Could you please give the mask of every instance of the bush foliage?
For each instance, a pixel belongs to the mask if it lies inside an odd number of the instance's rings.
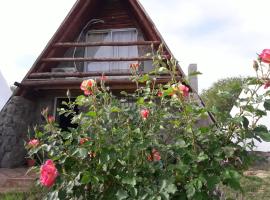
[[[230,117],[230,112],[239,96],[243,88],[243,85],[245,81],[245,79],[241,77],[235,77],[231,78],[227,78],[219,80],[212,85],[209,89],[205,90],[202,91],[201,95],[200,95],[204,102],[206,106],[210,109],[215,109],[216,111],[216,115],[215,116],[217,120],[225,120]]]
[[[239,114],[225,122],[220,123],[216,121],[210,120],[208,110],[202,106],[196,94],[192,93],[191,88],[187,87],[185,78],[180,80],[177,75],[177,63],[173,58],[168,60],[163,59],[161,49],[152,56],[155,70],[147,74],[140,74],[137,70],[136,65],[131,66],[133,74],[131,78],[137,85],[137,90],[133,93],[122,92],[120,98],[111,93],[110,89],[105,86],[106,81],[104,77],[99,85],[91,79],[89,86],[85,83],[81,89],[88,90],[86,95],[78,96],[75,101],[64,102],[70,109],[61,109],[58,113],[73,116],[72,122],[78,126],[67,131],[61,130],[56,122],[49,118],[46,109],[43,113],[48,123],[40,128],[36,128],[35,137],[39,142],[37,146],[28,147],[29,157],[40,159],[42,164],[49,159],[53,161],[58,171],[58,176],[54,184],[45,199],[116,199],[120,200],[129,199],[155,200],[168,199],[218,199],[217,185],[222,183],[236,189],[241,190],[239,182],[242,170],[248,166],[249,156],[246,150],[247,146],[252,147],[252,142],[246,142],[246,138],[252,138],[269,140],[270,135],[266,127],[256,125],[255,120],[260,117],[254,102],[265,101],[265,107],[260,114],[270,109],[269,102],[269,91],[258,97],[253,90],[250,98],[242,99],[238,102]],[[171,80],[165,84],[156,84],[159,74],[165,72],[170,74]],[[259,75],[257,78],[249,79],[246,84],[256,84],[259,88],[265,83]],[[81,111],[78,115],[74,110],[77,105]],[[253,116],[252,120],[246,116]],[[201,121],[208,121],[207,125]],[[39,170],[39,165],[34,168]]]

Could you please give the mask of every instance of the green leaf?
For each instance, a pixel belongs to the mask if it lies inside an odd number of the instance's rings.
[[[78,149],[79,155],[81,158],[85,158],[86,157],[88,153],[87,149],[83,148],[80,148]]]
[[[127,165],[125,164],[127,163],[123,160],[118,160],[120,159],[116,160],[123,166]]]
[[[137,103],[139,105],[143,105],[144,103],[144,99],[145,98],[142,97],[138,98]]]
[[[169,194],[166,192],[160,192],[160,194],[162,198],[162,199],[167,200],[169,200]]]
[[[150,78],[148,74],[143,75],[142,77],[140,77],[138,81],[141,83],[143,83],[149,80],[150,80]]]
[[[114,105],[111,109],[111,112],[121,112],[121,109],[115,106]]]
[[[54,192],[50,192],[48,195],[48,200],[58,200],[59,199],[58,196],[58,191],[52,191]]]
[[[158,70],[158,72],[168,72],[168,69],[165,67],[160,67]]]
[[[211,190],[215,189],[216,185],[220,182],[220,178],[217,176],[212,176],[210,177],[206,177],[207,183],[208,186],[210,190]]]
[[[160,192],[165,188],[167,184],[167,180],[162,180],[160,190]]]
[[[261,139],[267,142],[270,142],[270,133],[268,132],[261,132],[259,135]]]
[[[35,133],[36,137],[37,138],[41,138],[43,135],[44,134],[40,131],[38,131]]]
[[[239,181],[241,177],[239,173],[237,171],[233,170],[227,170],[223,173],[224,179],[225,177],[225,182],[231,187],[234,189],[239,190],[241,190],[241,186]]]
[[[169,184],[166,190],[168,191],[166,192],[173,194],[177,191],[177,187],[173,184]]]
[[[95,117],[97,116],[97,113],[93,111],[88,111],[90,112],[86,113],[86,116]]]
[[[130,189],[131,196],[132,195],[134,197],[136,197],[138,193],[138,192],[137,188],[133,187]]]
[[[207,155],[202,152],[201,152],[198,157],[197,160],[199,162],[206,160],[209,158],[208,155]]]
[[[262,125],[260,125],[256,127],[253,131],[263,140],[267,142],[270,142],[270,134],[266,126]]]
[[[196,191],[195,186],[194,188],[193,184],[187,184],[185,187],[188,199],[192,199],[192,198],[194,195]]]
[[[249,124],[249,120],[244,116],[243,117],[243,125],[245,129],[248,129]]]
[[[187,75],[190,77],[200,75],[202,75],[202,73],[198,71],[194,71],[196,72],[192,72]]]
[[[171,87],[166,90],[164,90],[163,94],[165,95],[163,96],[168,96],[172,94],[173,92],[174,91],[172,87]]]
[[[91,176],[90,172],[86,171],[85,173],[84,171],[81,181],[82,184],[88,184],[89,183],[91,179],[90,180]]]
[[[119,190],[118,191],[116,194],[117,199],[119,200],[126,199],[128,196],[127,192],[121,189]]]
[[[226,146],[228,147],[224,147],[222,148],[226,156],[229,157],[233,156],[233,155],[235,151],[236,150],[232,147]]]
[[[270,109],[270,99],[266,99],[264,103],[264,108],[269,111]]]
[[[184,140],[179,140],[181,139],[177,140],[176,144],[179,148],[183,148],[187,147],[187,145]]]
[[[256,109],[255,111],[257,116],[263,117],[261,116],[267,116],[267,112],[263,111],[265,110]]]
[[[122,183],[125,184],[126,184],[130,185],[134,187],[136,185],[136,181],[135,177],[130,178],[132,177],[126,177],[122,179]]]

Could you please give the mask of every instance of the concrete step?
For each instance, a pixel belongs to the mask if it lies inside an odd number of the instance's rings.
[[[35,178],[32,178],[24,177],[22,178],[10,178],[6,179],[5,183],[1,186],[4,187],[30,187],[34,184],[35,180]]]
[[[28,169],[26,168],[10,169],[6,169],[0,168],[0,193],[2,193],[14,191],[23,192],[28,191],[34,186],[37,175],[33,173],[29,173],[27,174]]]

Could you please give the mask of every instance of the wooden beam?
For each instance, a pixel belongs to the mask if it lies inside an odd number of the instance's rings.
[[[75,85],[79,86],[84,79],[45,79],[35,80],[27,79],[22,82],[23,83],[17,84],[21,87],[32,87],[37,88],[47,86],[52,86],[52,89],[55,85],[56,87],[63,86],[75,86]],[[135,84],[133,81],[128,78],[121,78],[117,79],[107,79],[105,83],[109,85],[119,84],[122,85],[123,89],[125,88],[125,84]],[[159,84],[166,83],[172,79],[168,76],[165,77],[159,77],[156,79],[156,83]],[[97,80],[96,78],[97,83],[101,82],[99,77]]]
[[[90,62],[111,62],[128,61],[143,61],[152,60],[152,58],[150,57],[140,57],[120,58],[92,58],[88,57],[72,58],[56,58],[52,57],[54,58],[47,58],[40,60],[43,62],[83,62],[87,61]]]
[[[113,72],[100,72],[96,71],[98,72],[52,72],[34,73],[30,74],[28,78],[30,79],[55,78],[61,78],[72,77],[76,78],[93,77],[98,77],[103,75],[106,76],[110,77],[113,76],[130,76],[133,74],[130,72],[126,71],[120,72],[122,71],[117,72],[111,71]],[[159,76],[164,77],[170,75],[167,73],[159,74]],[[137,73],[144,74],[144,72],[143,72],[139,72]]]
[[[83,47],[100,46],[139,46],[154,45],[158,45],[162,42],[158,41],[137,41],[133,42],[89,42],[86,43],[82,42],[75,43],[69,42],[57,43],[53,46],[56,47]]]
[[[101,72],[53,72],[35,73],[30,74],[29,77],[30,79],[41,78],[57,78],[74,77],[87,77],[96,76],[100,76],[104,75],[105,76],[128,76],[132,75],[131,72],[122,72],[118,71],[120,72],[105,72],[107,73]]]

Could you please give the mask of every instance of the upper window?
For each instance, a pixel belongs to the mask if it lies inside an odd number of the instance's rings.
[[[137,29],[114,29],[116,30],[89,31],[86,37],[86,42],[132,42],[137,41]],[[98,46],[96,47],[87,47],[85,53],[85,57],[104,58],[119,58],[123,57],[125,58],[134,57],[138,57],[138,46]],[[129,71],[129,65],[134,62],[130,61],[122,61],[120,62],[87,62],[85,66],[85,71],[105,71],[103,72],[112,71]]]

